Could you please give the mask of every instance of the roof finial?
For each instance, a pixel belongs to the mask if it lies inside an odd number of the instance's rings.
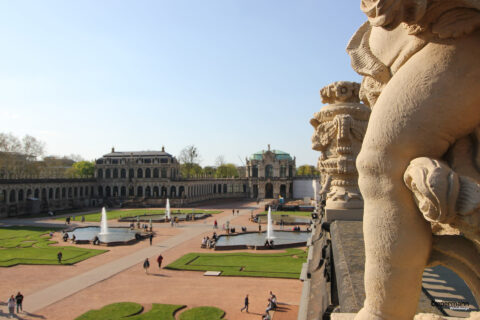
[[[268,144],[268,151],[270,151],[270,144]]]
[[[115,148],[113,147],[112,146],[111,152],[114,153],[115,152]]]
[[[165,152],[165,148],[162,144],[162,152]]]

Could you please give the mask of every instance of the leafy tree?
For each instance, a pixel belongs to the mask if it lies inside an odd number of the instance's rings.
[[[239,177],[239,173],[235,165],[233,164],[227,163],[229,164],[220,165],[216,170],[216,175],[214,175],[218,178],[222,178]]]
[[[181,150],[180,154],[178,158],[181,164],[181,173],[183,177],[189,178],[193,176],[201,174],[201,168],[199,164],[200,160],[200,155],[197,148],[193,145],[190,145]],[[200,172],[199,170],[200,167]]]
[[[71,168],[68,169],[66,175],[70,177],[77,178],[89,178],[94,176],[94,169],[95,167],[93,161],[80,161],[74,163]]]
[[[310,165],[303,165],[297,168],[296,176],[307,176],[320,175],[320,173],[314,166]]]
[[[203,174],[207,177],[215,177],[216,172],[216,168],[212,166],[207,166],[203,168]]]

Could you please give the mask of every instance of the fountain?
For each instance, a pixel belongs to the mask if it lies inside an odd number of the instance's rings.
[[[311,231],[281,231],[277,230],[274,235],[271,209],[269,206],[268,215],[268,221],[266,234],[265,232],[248,232],[235,235],[220,235],[215,245],[215,250],[255,249],[267,249],[272,247],[265,245],[266,240],[272,244],[275,238],[275,243],[274,248],[281,249],[279,248],[301,247],[306,245],[307,239],[310,237]]]
[[[266,239],[269,241],[274,239],[275,237],[273,233],[273,227],[272,218],[271,207],[269,206],[268,214],[267,219],[267,234]]]
[[[109,232],[107,220],[107,215],[105,207],[102,208],[101,216],[101,220],[100,231],[99,235],[107,235]]]
[[[123,227],[109,228],[107,221],[107,215],[105,207],[103,207],[101,213],[101,220],[100,227],[84,227],[76,228],[71,231],[67,232],[71,238],[75,232],[76,244],[89,243],[97,238],[101,244],[108,245],[115,245],[130,244],[135,242],[140,238],[140,234],[135,231],[128,228]]]
[[[166,206],[166,218],[169,220],[171,220],[170,205],[169,199],[167,197]]]

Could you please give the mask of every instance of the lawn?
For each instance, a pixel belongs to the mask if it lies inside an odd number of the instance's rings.
[[[288,215],[293,216],[308,217],[310,218],[312,212],[294,211],[272,211],[272,215]],[[262,214],[268,214],[268,211],[263,211],[265,212],[259,213]]]
[[[287,278],[298,279],[301,271],[302,265],[306,260],[307,255],[306,252],[300,249],[288,249],[283,253],[266,254],[248,253],[241,252],[239,253],[190,253],[185,255],[167,266],[166,269],[178,270],[201,271],[221,271],[222,276],[272,277],[273,278]]]
[[[96,320],[100,319],[105,320],[110,320],[123,319],[127,318],[133,320],[155,320],[159,319],[164,320],[175,320],[174,314],[185,307],[184,305],[152,304],[152,309],[145,313],[142,313],[143,309],[142,305],[136,303],[126,302],[121,302],[108,305],[98,310],[91,310],[76,318],[75,320]],[[180,314],[180,320],[218,320],[222,319],[225,313],[223,310],[213,307],[195,307],[197,308],[190,309]]]
[[[48,233],[55,230],[51,228],[25,227],[11,227],[9,228],[0,228],[0,267],[8,267],[20,264],[42,264],[50,265],[59,264],[57,258],[57,254],[60,250],[63,253],[62,264],[73,264],[105,252],[108,250],[85,249],[73,246],[61,247],[54,247],[49,245],[57,242],[51,241]]]
[[[127,217],[132,217],[146,215],[159,215],[165,213],[165,209],[126,209],[124,210],[117,210],[107,211],[108,220],[112,220]],[[85,216],[85,221],[94,222],[99,222],[101,219],[101,213],[100,211],[97,213],[93,213],[82,215],[80,214],[76,215],[76,220],[80,222],[81,216]],[[215,214],[220,213],[223,211],[206,210],[194,209],[194,213],[198,213]],[[173,209],[172,208],[171,212],[173,216],[180,210],[181,213],[192,213],[192,209]],[[67,217],[59,217],[55,219],[64,221]]]

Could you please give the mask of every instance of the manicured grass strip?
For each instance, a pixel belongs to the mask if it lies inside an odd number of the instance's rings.
[[[287,215],[294,216],[307,217],[311,217],[311,213],[313,212],[295,211],[272,211],[272,215]],[[265,212],[259,213],[262,214],[268,214],[268,211],[263,211]]]
[[[91,310],[76,318],[75,320],[100,320],[98,319],[112,320],[119,319],[132,316],[139,313],[143,311],[143,306],[139,304],[130,302],[121,302],[108,305],[98,310]]]
[[[74,264],[107,251],[107,250],[88,249],[71,246],[63,247],[53,247],[49,245],[57,242],[51,241],[48,232],[56,230],[51,228],[25,227],[11,227],[9,228],[0,228],[0,267],[8,267],[20,264],[41,265],[54,265],[59,264],[57,258],[57,254],[60,250],[63,253],[62,264]]]
[[[181,313],[179,319],[182,320],[219,320],[223,318],[225,314],[226,313],[222,310],[218,308],[214,307],[208,307],[204,306],[206,307],[198,307],[191,309],[185,311]]]
[[[238,276],[261,277],[284,278],[291,278],[298,279],[301,271],[302,265],[306,260],[307,255],[305,251],[298,249],[289,249],[284,253],[267,254],[247,253],[190,253],[183,256],[167,266],[166,269],[179,270],[202,271],[222,271],[221,276]]]
[[[168,320],[175,320],[174,314],[179,310],[186,306],[179,305],[157,304],[153,304],[151,310],[146,313],[137,315],[132,317],[127,318],[130,320]],[[211,318],[212,320],[215,318]]]
[[[112,220],[127,217],[133,217],[145,215],[156,215],[165,214],[165,209],[131,209],[129,210],[117,210],[107,211],[108,220]],[[101,219],[101,213],[100,211],[96,213],[85,214],[85,221],[94,222],[99,222]],[[223,211],[215,210],[206,210],[194,209],[194,213],[198,213],[215,214],[220,213]],[[180,213],[192,213],[192,209],[172,209],[171,212],[173,216],[180,210]],[[80,221],[82,215],[78,214],[80,215],[76,215],[76,221]],[[66,217],[57,217],[56,220],[60,220],[65,221]]]

